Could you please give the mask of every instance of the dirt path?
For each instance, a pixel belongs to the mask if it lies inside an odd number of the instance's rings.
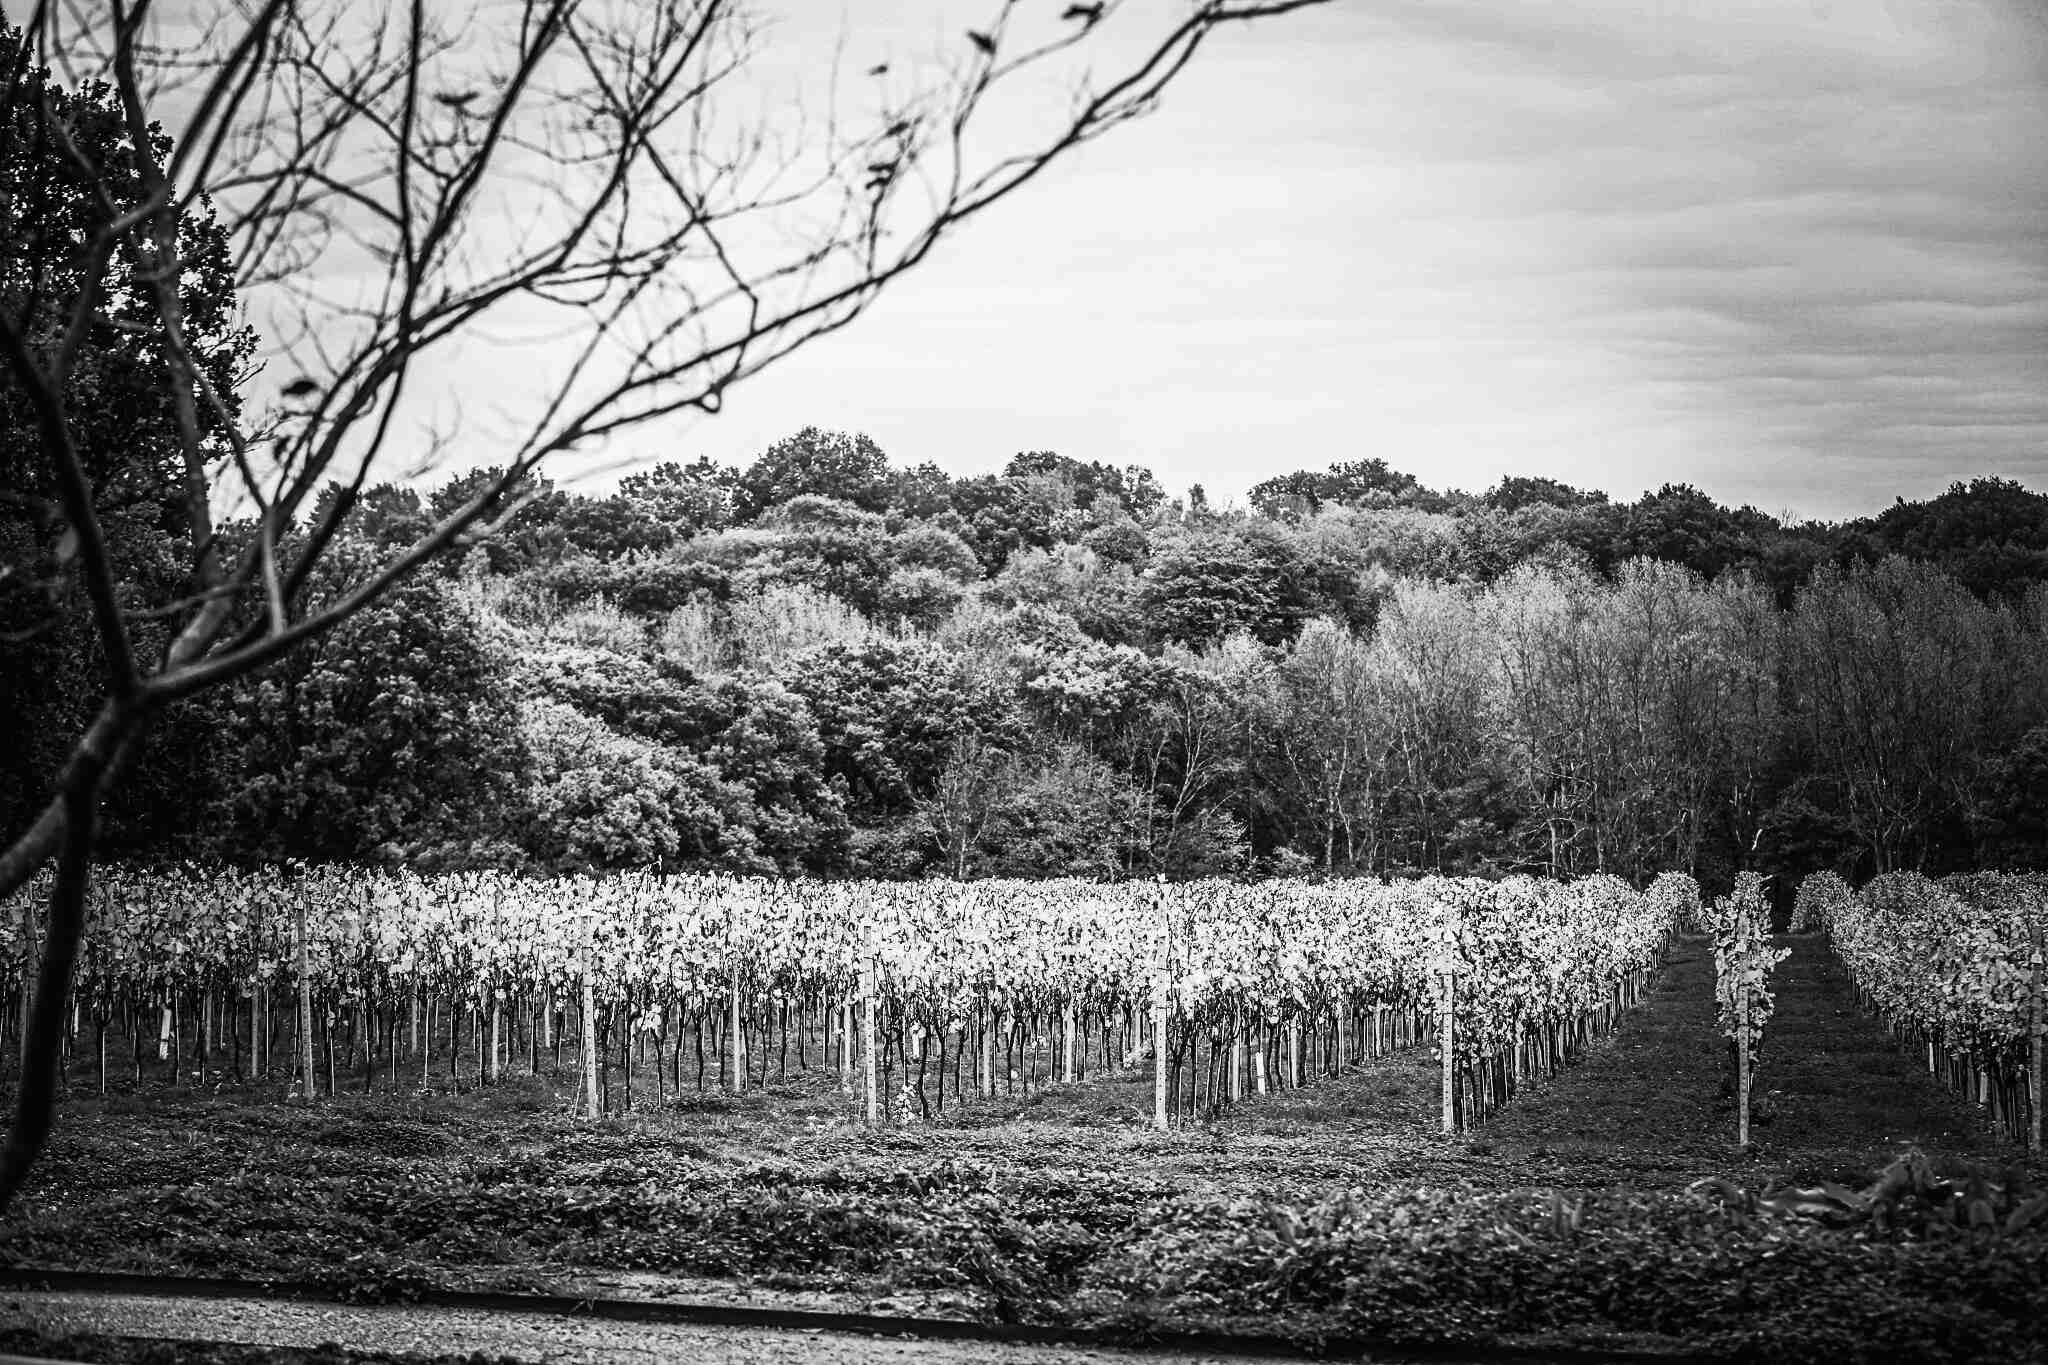
[[[1999,1155],[2000,1145],[1982,1108],[1955,1098],[1930,1077],[1912,1053],[1895,1045],[1885,1027],[1858,1008],[1845,968],[1817,936],[1779,937],[1793,953],[1774,973],[1777,1007],[1759,1069],[1758,1088],[1777,1105],[1768,1136],[1789,1149],[1849,1149],[1895,1153],[1916,1145],[1928,1151],[1979,1157]]]
[[[1572,1170],[1575,1183],[1674,1184],[1721,1172],[1740,1179],[1857,1180],[1911,1146],[1944,1156],[1985,1157],[1997,1151],[1988,1123],[1970,1106],[1948,1095],[1893,1043],[1881,1025],[1858,1009],[1843,971],[1819,937],[1779,937],[1793,954],[1772,976],[1777,1009],[1765,1040],[1756,1082],[1755,1152],[1746,1159],[1733,1152],[1734,1118],[1727,1045],[1716,1024],[1711,951],[1703,938],[1679,939],[1653,992],[1610,1039],[1552,1081],[1526,1090],[1478,1136],[1503,1158],[1539,1170],[1553,1163]]]
[[[356,1351],[479,1353],[536,1362],[599,1365],[679,1361],[790,1365],[853,1365],[857,1362],[993,1362],[997,1365],[1070,1365],[1153,1362],[1163,1365],[1252,1359],[975,1341],[941,1341],[782,1330],[653,1324],[403,1306],[347,1306],[246,1299],[177,1300],[152,1297],[11,1292],[0,1297],[0,1327],[35,1326],[50,1334],[89,1334],[203,1342],[306,1346],[330,1343]]]

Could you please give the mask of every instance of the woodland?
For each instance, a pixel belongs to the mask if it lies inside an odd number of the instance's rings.
[[[894,466],[868,437],[803,428],[744,465],[652,460],[608,494],[579,493],[530,476],[514,486],[496,536],[441,558],[323,638],[166,713],[109,799],[102,848],[119,859],[331,862],[566,873],[638,868],[844,877],[1614,873],[1639,882],[1674,867],[1724,886],[1738,870],[1874,872],[2048,865],[2048,497],[1993,477],[1844,523],[1787,521],[1674,484],[1626,503],[1540,477],[1509,477],[1480,495],[1436,490],[1376,457],[1265,480],[1242,507],[1171,495],[1147,468],[1023,452],[987,476]],[[0,654],[0,817],[11,837],[33,817],[49,773],[95,698],[102,661],[82,614],[30,579],[0,586],[10,644]],[[108,433],[100,450],[105,486],[133,490],[107,524],[127,601],[176,595],[181,536],[154,446]],[[484,467],[429,486],[375,485],[350,500],[340,536],[303,588],[311,607],[497,476]],[[34,521],[9,505],[0,534],[32,541]]]

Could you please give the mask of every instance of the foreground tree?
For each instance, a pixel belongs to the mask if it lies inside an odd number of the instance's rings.
[[[521,510],[520,486],[544,461],[670,413],[717,411],[731,387],[852,319],[956,227],[1020,189],[1065,153],[1148,110],[1218,28],[1305,7],[1317,0],[1203,0],[1127,48],[1129,64],[1107,74],[1085,69],[1102,36],[1142,24],[1115,3],[1069,18],[1008,3],[924,72],[872,53],[872,92],[808,121],[748,82],[761,27],[726,0],[506,0],[463,8],[316,0],[224,0],[157,13],[149,0],[113,0],[106,8],[37,4],[0,46],[0,164],[8,171],[0,238],[9,244],[0,325],[12,434],[8,493],[43,499],[42,533],[10,547],[18,570],[79,591],[106,685],[47,780],[48,799],[0,852],[0,896],[56,863],[16,1116],[0,1158],[0,1209],[16,1194],[47,1137],[99,808],[128,755],[167,708],[270,662],[351,617],[443,551],[476,541]],[[349,591],[309,603],[304,592],[379,467],[433,459],[453,433],[421,371],[507,328],[557,338],[556,365],[525,374],[498,417],[499,472],[369,568]],[[107,334],[148,355],[169,420],[167,513],[181,573],[171,600],[141,603],[127,590],[93,455],[92,357]],[[245,418],[231,349],[188,300],[200,223],[283,361],[275,400]],[[81,101],[115,115],[112,137],[85,137]],[[23,192],[48,170],[81,191],[69,197]],[[327,481],[341,491],[302,523]],[[223,535],[224,515],[246,522],[246,534]]]

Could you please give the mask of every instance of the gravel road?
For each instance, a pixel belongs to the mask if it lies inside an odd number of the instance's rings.
[[[997,1362],[1001,1365],[1080,1365],[1084,1362],[1175,1365],[1256,1359],[967,1341],[938,1341],[802,1331],[632,1323],[409,1306],[350,1306],[249,1299],[179,1300],[145,1296],[9,1292],[0,1296],[0,1325],[36,1325],[47,1331],[275,1345],[315,1345],[327,1342],[359,1350],[458,1352],[478,1351],[552,1365],[666,1362],[759,1362],[765,1365],[851,1365],[855,1362]]]

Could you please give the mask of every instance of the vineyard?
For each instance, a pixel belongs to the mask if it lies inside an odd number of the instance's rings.
[[[2044,1167],[2023,1153],[2038,1059],[2040,883],[2018,878],[1806,880],[1788,934],[1773,934],[1764,880],[1748,873],[1712,900],[1678,874],[1637,891],[1615,877],[1233,882],[843,882],[631,875],[556,879],[194,864],[96,873],[70,1028],[68,1121],[22,1218],[0,1231],[0,1264],[226,1274],[383,1299],[438,1287],[565,1291],[709,1278],[743,1295],[789,1291],[873,1311],[1140,1330],[1366,1332],[1388,1340],[1590,1341],[1641,1331],[1756,1360],[2024,1359],[2048,1291]],[[9,904],[5,1023],[17,1027],[43,930],[34,887]]]
[[[73,1047],[91,1050],[104,1091],[109,1032],[122,1039],[137,1073],[152,1042],[174,1077],[182,1056],[227,1054],[236,1074],[290,1073],[302,1095],[351,1084],[396,1089],[497,1081],[509,1067],[576,1066],[583,1112],[631,1107],[635,1084],[661,1098],[688,1085],[742,1090],[797,1068],[836,1068],[873,1123],[926,1117],[952,1100],[1143,1064],[1155,1071],[1157,1124],[1213,1113],[1223,1103],[1340,1073],[1353,1059],[1428,1040],[1445,1054],[1445,1130],[1477,1124],[1529,1075],[1553,1071],[1636,1000],[1667,936],[1699,903],[1691,879],[1670,875],[1640,894],[1615,878],[1228,883],[843,883],[639,875],[535,880],[488,873],[427,877],[347,868],[110,868],[97,878],[76,994]],[[10,902],[9,997],[23,1006],[37,934],[35,886]],[[466,1037],[475,1073],[456,1071]]]
[[[1908,1045],[1924,1048],[1927,1069],[1952,1090],[1986,1107],[2011,1138],[2041,1148],[2040,1094],[2044,1024],[2043,935],[2048,922],[2048,878],[1976,873],[1935,881],[1915,873],[1883,874],[1853,894],[1838,877],[1824,873],[1808,879],[1801,887],[1798,920],[1825,927],[1864,1001]]]

